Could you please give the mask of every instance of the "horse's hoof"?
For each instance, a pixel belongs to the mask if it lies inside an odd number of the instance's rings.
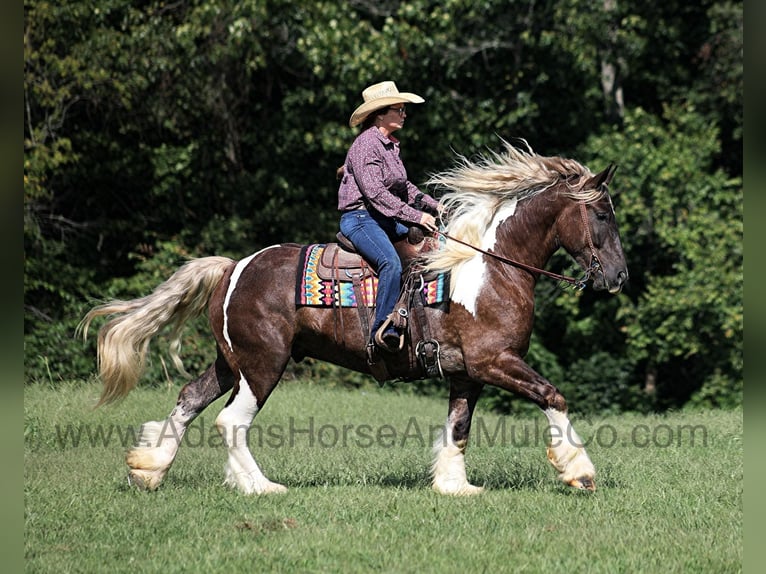
[[[582,476],[571,480],[568,484],[572,487],[576,488],[580,490],[595,491],[596,487],[594,479],[586,476]]]
[[[162,479],[157,473],[138,469],[131,469],[128,474],[128,484],[136,487],[141,490],[153,491],[157,489]]]
[[[278,483],[270,482],[261,492],[261,494],[283,494],[288,492],[287,487],[283,485]]]
[[[484,487],[477,486],[469,484],[459,491],[460,492],[454,493],[458,496],[471,496],[481,494],[485,491]]]
[[[452,496],[471,496],[480,494],[484,492],[484,487],[477,486],[469,484],[465,484],[458,487],[452,487],[450,486],[446,487],[435,484],[431,486],[434,491],[440,494]]]

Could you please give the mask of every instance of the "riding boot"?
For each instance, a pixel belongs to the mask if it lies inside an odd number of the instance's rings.
[[[394,353],[397,352],[403,348],[404,337],[392,324],[390,320],[386,320],[375,330],[373,339],[376,345],[381,349],[390,353]]]

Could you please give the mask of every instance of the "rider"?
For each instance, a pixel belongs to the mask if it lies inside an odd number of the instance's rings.
[[[438,202],[422,192],[408,180],[405,168],[400,157],[399,142],[392,134],[403,127],[406,116],[405,103],[424,103],[423,98],[413,93],[399,92],[394,82],[386,81],[367,87],[362,93],[363,103],[352,113],[349,124],[352,128],[361,124],[361,131],[349,148],[344,164],[338,171],[340,182],[338,197],[338,208],[341,213],[340,230],[379,274],[375,318],[372,329],[373,339],[378,348],[393,352],[399,348],[399,332],[389,323],[385,330],[381,328],[394,307],[399,293],[402,269],[399,257],[392,243],[407,234],[408,226],[417,225],[432,233],[438,229],[434,215],[438,214]]]

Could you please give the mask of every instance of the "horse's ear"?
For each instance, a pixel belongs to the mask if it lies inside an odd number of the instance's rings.
[[[612,179],[617,168],[616,164],[612,163],[603,171],[593,176],[583,188],[594,189],[598,189],[603,185],[608,186]]]

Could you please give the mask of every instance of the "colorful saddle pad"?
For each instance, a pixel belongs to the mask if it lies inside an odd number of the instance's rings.
[[[351,277],[346,280],[324,279],[318,273],[319,265],[327,244],[314,244],[304,246],[301,251],[297,275],[295,303],[300,306],[339,307],[358,307],[354,292]],[[449,274],[438,274],[435,279],[424,283],[422,290],[425,305],[435,305],[447,301],[449,296]],[[374,274],[367,274],[361,282],[362,300],[362,306],[371,307],[375,305],[378,279]]]

